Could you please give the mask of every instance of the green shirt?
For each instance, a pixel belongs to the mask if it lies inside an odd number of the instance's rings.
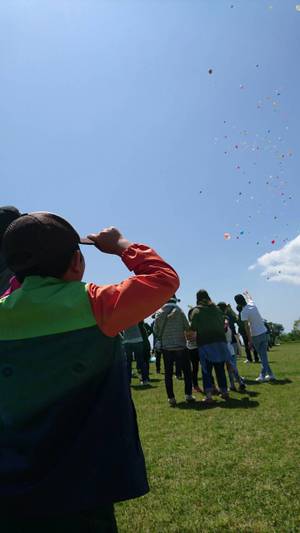
[[[197,332],[197,344],[200,346],[217,342],[226,342],[224,326],[224,315],[220,309],[214,304],[208,304],[195,307],[192,313],[191,329]]]

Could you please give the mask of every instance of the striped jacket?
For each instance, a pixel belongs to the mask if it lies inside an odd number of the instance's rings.
[[[161,338],[161,345],[162,349],[171,350],[178,350],[186,348],[186,341],[184,333],[189,327],[188,321],[184,313],[179,306],[175,304],[167,303],[160,310],[156,315],[153,329],[155,337]],[[162,339],[161,336],[161,331],[162,333]]]

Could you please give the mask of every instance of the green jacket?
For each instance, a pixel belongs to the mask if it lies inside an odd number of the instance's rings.
[[[195,307],[192,313],[191,329],[197,332],[197,344],[200,346],[217,342],[226,342],[224,326],[224,313],[214,304],[207,304]]]

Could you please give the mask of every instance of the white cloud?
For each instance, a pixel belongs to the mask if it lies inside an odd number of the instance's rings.
[[[256,263],[250,266],[248,270],[252,270],[255,268],[261,268],[262,272],[261,275],[267,278],[268,281],[289,283],[290,284],[300,285],[300,234],[294,239],[286,244],[280,249],[265,254],[257,259]]]

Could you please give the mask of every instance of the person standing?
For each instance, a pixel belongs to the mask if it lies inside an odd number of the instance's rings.
[[[257,382],[273,381],[276,379],[269,364],[267,351],[268,345],[268,339],[267,330],[260,314],[252,299],[247,302],[245,298],[242,294],[237,294],[234,298],[237,304],[242,307],[241,314],[241,319],[244,324],[248,341],[249,350],[254,346],[261,360],[261,370],[260,374],[256,379]]]
[[[203,379],[203,386],[206,397],[203,401],[210,403],[213,401],[212,396],[213,390],[212,371],[214,368],[222,399],[227,400],[229,397],[225,372],[225,363],[231,359],[226,340],[224,325],[224,316],[222,312],[211,300],[206,290],[199,290],[196,295],[197,301],[197,305],[191,314],[191,328],[196,334]]]
[[[152,333],[151,327],[148,323],[143,320],[138,325],[142,336],[143,342],[144,359],[146,364],[146,370],[149,383],[150,381],[150,376],[149,378],[150,371],[151,349],[151,345],[149,339],[149,337]]]
[[[199,386],[198,379],[198,375],[200,363],[199,358],[197,342],[196,338],[192,339],[192,337],[189,341],[187,334],[187,339],[186,344],[188,351],[192,367],[192,377],[193,391],[198,393],[202,392],[201,388]],[[191,321],[191,317],[193,309],[190,309],[188,313],[188,318],[189,322]]]
[[[242,306],[238,305],[237,304],[238,318],[238,330],[243,340],[245,350],[246,354],[246,358],[245,363],[249,363],[253,362],[252,358],[251,349],[249,348],[247,335],[246,331],[245,326],[241,318],[241,316]],[[254,346],[251,348],[253,349],[254,361],[259,364],[259,358],[256,350]]]
[[[126,356],[128,373],[129,383],[131,383],[132,371],[132,365],[133,357],[135,359],[138,371],[141,373],[141,385],[149,385],[149,374],[147,366],[144,348],[144,343],[142,333],[138,323],[137,324],[126,329],[123,334],[123,344]]]
[[[169,404],[172,408],[176,406],[176,400],[173,388],[173,375],[174,363],[178,362],[182,370],[184,378],[184,382],[185,398],[187,402],[192,402],[196,400],[192,395],[192,383],[190,362],[186,346],[186,340],[185,333],[189,328],[189,323],[184,313],[178,305],[176,296],[175,295],[157,312],[153,328],[155,336],[159,339],[161,351],[163,355],[165,375],[165,385]]]
[[[226,362],[227,369],[230,383],[230,390],[235,391],[235,380],[239,385],[240,391],[244,391],[246,387],[244,378],[240,376],[237,366],[237,347],[235,325],[236,318],[231,309],[225,302],[219,302],[218,306],[224,315],[225,336],[227,341],[228,349],[230,353],[230,361]]]
[[[156,373],[160,375],[161,369],[161,344],[159,340],[156,336],[154,331],[154,327],[156,314],[155,314],[151,317],[153,320],[151,324],[151,330],[153,337],[153,348],[152,353],[154,354],[155,358]]]
[[[44,532],[48,533],[90,531],[117,532],[113,502],[135,498],[149,492],[144,459],[139,437],[136,415],[128,384],[126,366],[119,333],[147,317],[163,304],[179,286],[179,279],[174,269],[159,257],[154,250],[145,245],[131,243],[115,228],[108,228],[83,240],[67,221],[52,213],[31,213],[12,222],[4,234],[2,248],[6,263],[22,283],[21,287],[0,300],[0,353],[1,379],[0,396],[1,414],[0,437],[0,532]],[[114,285],[100,285],[82,282],[86,263],[79,245],[93,243],[100,252],[116,256],[135,274]]]

